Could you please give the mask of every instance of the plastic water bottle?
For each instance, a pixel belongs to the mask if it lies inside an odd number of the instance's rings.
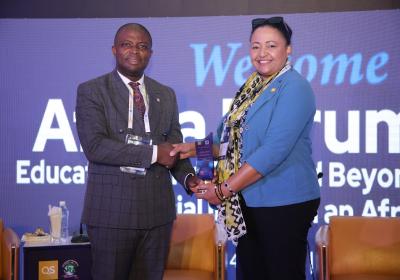
[[[66,205],[66,203],[65,201],[61,201],[60,200],[59,205],[62,211],[61,230],[61,241],[64,243],[66,243],[69,238],[69,211]]]

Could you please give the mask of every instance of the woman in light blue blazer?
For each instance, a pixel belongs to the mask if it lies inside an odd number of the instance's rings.
[[[320,192],[312,154],[311,132],[316,108],[314,95],[310,83],[291,67],[288,57],[291,52],[291,39],[292,31],[282,17],[273,18],[253,20],[250,42],[250,57],[255,71],[237,92],[229,111],[222,121],[215,138],[215,156],[218,157],[217,176],[213,182],[199,185],[194,189],[196,196],[218,206],[218,221],[224,225],[229,239],[236,245],[237,261],[236,279],[251,279],[288,280],[305,279],[305,265],[307,249],[307,234],[319,205]],[[181,158],[195,156],[195,147],[193,143],[177,145],[174,152],[181,152]]]

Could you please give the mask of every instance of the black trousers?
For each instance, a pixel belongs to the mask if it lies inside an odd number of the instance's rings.
[[[172,227],[172,222],[149,230],[121,229],[107,228],[88,226],[88,234],[91,242],[92,264],[92,274],[93,280],[160,280],[162,279],[168,253]]]
[[[241,205],[247,227],[247,234],[240,238],[236,251],[236,259],[237,263],[236,274],[236,280],[256,280],[260,279],[271,280],[305,280],[305,266],[307,251],[307,237],[309,229],[318,209],[320,201],[319,199],[309,201],[302,203],[284,206],[274,207],[247,207],[241,198]]]

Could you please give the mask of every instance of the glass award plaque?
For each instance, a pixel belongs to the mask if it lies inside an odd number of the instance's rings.
[[[205,139],[196,141],[195,143],[196,151],[197,156],[196,163],[197,176],[201,179],[205,181],[211,181],[214,176],[214,169],[213,146],[213,135],[211,132]]]

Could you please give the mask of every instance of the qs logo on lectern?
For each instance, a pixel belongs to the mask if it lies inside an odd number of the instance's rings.
[[[38,276],[39,280],[58,280],[58,260],[53,260],[51,261],[39,261],[38,270]]]

